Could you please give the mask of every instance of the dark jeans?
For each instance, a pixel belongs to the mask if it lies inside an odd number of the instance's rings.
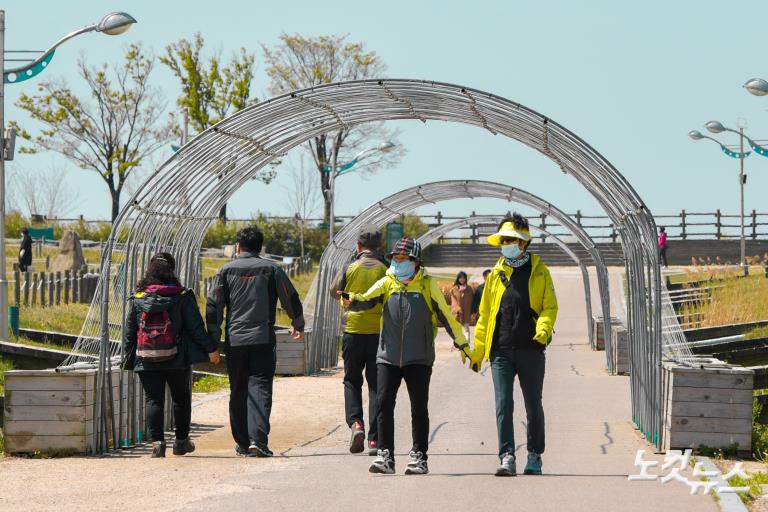
[[[661,248],[659,248],[659,252],[660,264],[664,266],[666,269],[667,265],[667,258],[666,256],[667,248],[665,247]]]
[[[276,349],[274,344],[269,345],[225,346],[226,361],[230,382],[230,399],[229,403],[230,423],[233,437],[237,444],[244,448],[248,447],[252,441],[264,448],[268,447],[268,437],[270,430],[270,417],[272,404],[273,382],[276,365]]]
[[[344,364],[344,381],[345,414],[348,427],[356,421],[363,423],[363,402],[362,398],[363,372],[367,383],[369,400],[368,411],[369,426],[368,439],[373,440],[377,439],[377,414],[378,408],[376,396],[377,390],[377,377],[376,356],[379,338],[379,334],[364,334],[344,333],[342,339],[342,352]]]
[[[164,414],[166,383],[170,390],[173,406],[173,411],[175,422],[175,433],[176,439],[185,439],[189,436],[191,417],[191,384],[190,377],[191,367],[184,369],[162,370],[150,370],[137,372],[145,393],[146,415],[151,441],[164,441]]]
[[[514,349],[507,351],[494,351],[491,355],[491,366],[495,397],[499,450],[500,457],[507,453],[514,454],[515,450],[513,413],[514,409],[513,388],[515,376],[518,376],[525,404],[527,419],[527,441],[528,451],[542,454],[545,449],[545,422],[542,401],[542,394],[545,369],[545,352],[534,349]]]
[[[397,394],[402,380],[405,380],[411,404],[412,438],[413,442],[412,451],[423,453],[425,461],[427,457],[429,431],[428,398],[432,367],[424,365],[409,365],[402,367],[378,363],[378,389],[379,406],[378,429],[379,436],[378,443],[379,449],[388,449],[394,459],[394,412]]]

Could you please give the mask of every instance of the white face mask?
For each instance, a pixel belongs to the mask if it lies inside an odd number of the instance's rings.
[[[505,245],[501,247],[501,251],[504,257],[513,260],[518,259],[522,255],[523,251],[515,242],[511,244]]]

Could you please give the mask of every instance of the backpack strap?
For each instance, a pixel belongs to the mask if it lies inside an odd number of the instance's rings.
[[[500,280],[507,290],[511,285],[511,281],[507,277],[503,270],[499,270],[498,274]],[[539,314],[529,306],[530,311],[534,321],[538,321]],[[530,297],[529,300],[530,303]]]

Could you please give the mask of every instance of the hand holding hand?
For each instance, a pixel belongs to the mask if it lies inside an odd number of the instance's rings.
[[[208,354],[210,362],[215,365],[219,364],[221,360],[220,356],[220,352],[218,349],[213,352],[211,352]]]
[[[351,299],[345,299],[342,295],[344,292],[340,290],[336,292],[339,297],[341,300],[344,307],[348,307],[350,306],[352,302]]]
[[[303,341],[305,336],[305,335],[304,331],[299,331],[295,329],[291,329],[290,334],[291,338],[296,341]]]

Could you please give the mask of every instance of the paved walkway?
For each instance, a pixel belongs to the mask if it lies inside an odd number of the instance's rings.
[[[578,268],[552,269],[561,307],[554,340],[548,351],[544,399],[547,422],[547,449],[543,458],[545,475],[501,479],[492,476],[497,463],[495,418],[490,371],[477,376],[459,365],[458,353],[451,351],[444,333],[438,341],[441,346],[432,381],[430,401],[431,429],[430,474],[426,476],[403,476],[410,439],[409,405],[406,391],[402,387],[396,415],[397,476],[370,475],[367,470],[371,458],[362,455],[352,456],[346,452],[347,428],[333,428],[328,435],[302,443],[304,447],[292,447],[274,460],[252,459],[239,475],[220,478],[214,495],[185,505],[184,510],[252,510],[258,507],[270,510],[513,510],[576,511],[719,510],[710,496],[691,496],[684,484],[628,481],[627,475],[639,472],[633,463],[637,449],[646,449],[653,459],[653,448],[643,441],[630,422],[629,378],[606,375],[603,352],[592,352],[587,344],[583,290]],[[518,407],[517,432],[520,471],[525,458],[525,420],[521,397],[516,389]],[[341,386],[332,401],[341,401]],[[282,427],[279,423],[272,426],[278,432]]]

